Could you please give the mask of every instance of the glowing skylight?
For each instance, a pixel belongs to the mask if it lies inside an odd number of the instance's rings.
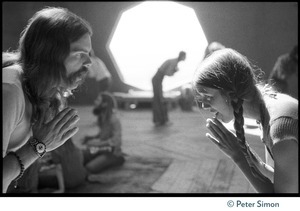
[[[203,57],[205,49],[208,43],[197,17],[193,9],[178,3],[172,2],[164,2],[151,1],[141,3],[134,7],[122,13],[108,43],[108,48],[114,62],[122,80],[126,83],[138,88],[145,90],[152,90],[152,85],[151,80],[154,75],[162,63],[168,59],[177,57],[180,51],[185,51],[187,55],[186,60],[179,64],[180,70],[171,77],[165,77],[163,83],[164,91],[168,91],[191,81],[196,68]]]

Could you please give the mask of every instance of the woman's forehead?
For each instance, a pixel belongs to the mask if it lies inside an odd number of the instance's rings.
[[[211,88],[210,88],[202,86],[198,86],[198,90],[197,88],[198,93],[202,96],[210,96],[215,95],[213,94],[219,90]]]

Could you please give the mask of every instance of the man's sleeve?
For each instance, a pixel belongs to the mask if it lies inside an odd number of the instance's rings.
[[[8,146],[10,137],[13,132],[17,126],[23,115],[25,111],[24,98],[24,96],[22,90],[15,85],[14,84],[2,83],[3,92],[2,90],[3,98],[2,96],[3,104],[3,108],[2,112],[3,116],[3,138],[2,142],[3,150],[3,158],[6,154],[6,153]]]

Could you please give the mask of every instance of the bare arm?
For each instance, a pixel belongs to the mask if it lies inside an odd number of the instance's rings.
[[[3,188],[2,192],[4,193],[6,192],[9,185],[20,173],[21,169],[18,161],[16,157],[12,155],[8,155],[3,158]],[[25,169],[26,169],[35,161],[39,158],[37,154],[33,151],[32,147],[28,144],[26,144],[18,150],[16,152],[19,156],[23,164]]]
[[[240,158],[233,160],[235,163],[241,170],[247,179],[255,189],[257,192],[262,193],[273,193],[274,191],[274,185],[271,180],[268,176],[273,174],[272,168],[265,167],[265,164],[260,162],[253,165],[257,165],[255,169],[251,169],[249,163],[244,156],[241,156]],[[261,169],[264,169],[265,172],[262,172]],[[252,173],[255,172],[255,175]]]
[[[245,144],[245,147],[249,147],[249,153],[247,156],[250,158],[246,158],[236,137],[233,133],[226,129],[224,125],[216,119],[213,120],[209,119],[207,125],[208,129],[212,132],[212,135],[207,133],[207,137],[215,144],[229,157],[230,157],[241,170],[245,176],[252,185],[258,192],[269,193],[274,192],[274,188],[273,184],[269,178],[265,175],[267,171],[272,176],[272,169],[266,168],[265,169],[265,165],[257,155],[253,152],[251,150],[249,146]],[[260,170],[264,169],[264,171]]]
[[[299,193],[298,185],[299,183],[298,178],[299,180],[298,165],[299,160],[298,153],[298,142],[294,139],[290,138],[288,139],[280,141],[273,145],[274,159],[275,167],[274,182],[274,186],[275,192],[282,193]]]
[[[13,155],[7,155],[9,148],[10,140],[13,133],[19,122],[24,115],[25,109],[25,103],[23,94],[20,88],[13,84],[2,83],[3,93],[3,136],[2,143],[3,169],[3,187],[2,192],[5,193],[10,183],[20,174],[21,170],[19,162],[17,158]],[[38,157],[38,156],[29,145],[30,144],[26,144],[16,151],[16,152],[23,164],[25,169],[29,167]]]
[[[299,193],[298,185],[299,183],[298,178],[299,180],[298,174],[299,176],[298,169],[298,145],[297,141],[290,138],[290,139],[278,142],[273,146],[274,162],[274,169],[270,166],[262,164],[261,171],[263,173],[273,181],[272,188],[274,193]],[[258,192],[264,192],[268,190],[265,185],[260,186],[258,182],[250,178],[252,176],[247,174],[247,170],[246,163],[241,161],[236,161],[237,164],[241,169],[245,175]]]
[[[66,108],[56,116],[50,122],[46,123],[38,123],[33,126],[33,134],[38,140],[43,141],[46,146],[47,151],[51,151],[55,149],[61,145],[71,137],[78,131],[77,127],[72,128],[75,123],[80,119],[75,116],[74,109]],[[10,183],[20,174],[21,170],[20,165],[18,161],[15,156],[11,155],[4,155],[3,160],[3,193],[5,193]],[[20,149],[16,151],[25,169],[29,167],[38,157],[38,156],[34,151],[29,144],[24,144]],[[3,143],[9,143],[9,135],[8,138],[3,140]],[[3,153],[6,154],[6,152]]]
[[[111,136],[111,141],[110,141],[112,146],[120,146],[121,144],[122,134],[122,130],[121,123],[118,117],[114,114],[112,117],[113,134],[112,138]]]
[[[272,182],[273,184],[274,182],[274,162],[267,148],[267,146],[265,146],[265,165],[263,167],[261,171],[265,173],[263,174],[266,175]]]

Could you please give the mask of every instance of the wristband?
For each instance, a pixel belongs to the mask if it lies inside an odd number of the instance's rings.
[[[14,184],[14,188],[17,188],[18,182],[19,179],[23,176],[25,169],[23,164],[20,158],[16,152],[11,151],[6,155],[13,155],[17,160],[19,164],[20,168],[20,172],[19,175],[12,181],[16,184]]]

